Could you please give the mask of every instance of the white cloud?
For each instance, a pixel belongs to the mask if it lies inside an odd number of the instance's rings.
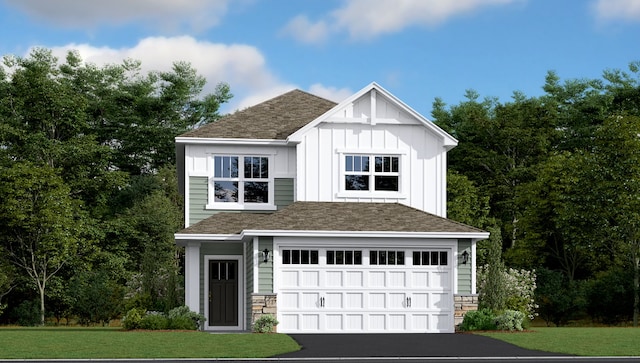
[[[298,15],[291,20],[283,29],[283,33],[288,35],[303,43],[322,43],[329,37],[329,29],[325,21],[319,21],[313,24],[305,15]]]
[[[297,40],[308,43],[323,41],[330,33],[347,32],[352,40],[368,39],[385,34],[397,32],[412,26],[423,26],[432,27],[437,26],[456,16],[476,11],[485,7],[509,4],[520,0],[393,0],[345,0],[344,6],[326,14],[325,18],[315,23],[310,22],[305,16],[300,15],[291,20],[285,29]]]
[[[51,48],[56,56],[63,60],[69,50],[77,50],[85,62],[95,64],[99,66],[106,64],[119,64],[125,59],[131,59],[140,60],[143,74],[152,71],[169,71],[174,63],[178,61],[185,61],[190,63],[199,73],[208,80],[203,93],[212,93],[216,85],[221,82],[228,83],[234,96],[229,105],[224,107],[224,111],[228,112],[247,107],[258,101],[266,100],[263,95],[276,96],[284,89],[288,90],[295,87],[279,80],[268,68],[263,54],[256,47],[240,44],[233,44],[229,45],[200,41],[188,36],[179,37],[151,37],[143,39],[133,47],[116,49],[105,47],[97,47],[87,44],[68,44],[63,46]]]
[[[606,21],[606,22],[618,20],[631,21],[636,21],[640,22],[640,1],[634,0],[598,0],[592,5],[597,18],[601,21]]]
[[[216,26],[227,12],[229,0],[111,0],[107,1],[99,0],[5,0],[7,4],[20,9],[30,15],[54,24],[71,28],[92,28],[97,25],[110,24],[115,24],[119,25],[132,22],[142,23],[155,29],[171,32],[183,31],[183,28],[193,31],[200,31]]]
[[[277,78],[268,67],[263,55],[256,47],[240,44],[230,45],[200,41],[188,36],[179,37],[151,37],[143,39],[133,47],[116,49],[107,47],[97,47],[87,44],[70,44],[50,48],[59,59],[64,59],[68,51],[76,49],[84,61],[99,66],[107,64],[120,64],[125,59],[141,60],[142,75],[152,71],[169,71],[176,61],[188,61],[207,81],[204,91],[205,94],[213,92],[216,85],[221,82],[228,83],[234,96],[228,105],[222,106],[222,112],[231,112],[245,108],[300,87]],[[313,84],[308,92],[338,102],[352,94],[349,90]]]
[[[317,83],[310,86],[309,92],[313,94],[338,103],[344,100],[353,94],[353,91],[347,88],[341,88],[339,89],[335,87],[327,86]]]

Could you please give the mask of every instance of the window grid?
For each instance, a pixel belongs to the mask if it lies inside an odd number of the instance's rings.
[[[344,170],[345,176],[345,190],[356,191],[399,191],[399,180],[400,174],[399,167],[400,157],[391,155],[345,155],[345,166]],[[374,166],[370,167],[370,160],[373,160]]]
[[[413,265],[434,266],[448,266],[448,251],[413,251]]]
[[[310,250],[288,249],[284,249],[282,252],[282,264],[292,264],[313,265],[317,265],[319,262],[319,257],[318,250]]]
[[[258,156],[228,156],[216,155],[214,158],[214,173],[213,177],[214,191],[214,203],[269,203],[269,166],[268,157]]]
[[[327,256],[326,265],[362,265],[362,250],[327,250]]]
[[[381,250],[371,250],[370,253],[369,265],[405,265],[405,251]]]

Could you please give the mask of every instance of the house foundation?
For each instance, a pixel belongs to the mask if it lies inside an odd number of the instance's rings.
[[[454,296],[454,323],[457,328],[462,322],[466,313],[469,311],[478,310],[478,294],[458,294]]]

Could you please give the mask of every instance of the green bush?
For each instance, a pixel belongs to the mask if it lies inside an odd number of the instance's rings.
[[[164,314],[155,312],[149,312],[140,320],[140,328],[147,330],[163,330],[168,328],[169,324],[169,320]]]
[[[34,300],[32,301],[24,301],[17,306],[17,307],[13,309],[13,314],[17,319],[17,324],[21,326],[36,326],[41,324],[41,320],[39,302]]]
[[[122,320],[122,325],[124,329],[128,330],[139,329],[141,326],[142,317],[146,314],[146,311],[141,310],[134,308],[128,311],[125,315]]]
[[[504,330],[513,331],[515,330],[520,331],[524,330],[523,325],[524,320],[525,322],[525,315],[523,312],[514,310],[505,310],[502,314],[498,315],[495,319],[496,325],[499,330]]]
[[[253,331],[257,333],[269,333],[273,332],[273,328],[279,323],[273,315],[267,314],[262,316],[256,320],[253,326]]]
[[[192,311],[186,306],[179,306],[169,311],[168,316],[170,326],[176,326],[170,329],[178,329],[182,330],[187,329],[192,330],[196,330],[203,325],[206,319],[203,315]]]
[[[612,268],[612,269],[598,274],[595,279],[589,281],[586,292],[587,300],[587,312],[592,316],[594,320],[611,325],[631,320],[633,313],[633,280],[632,269]]]
[[[168,320],[168,329],[177,330],[197,330],[198,326],[191,318],[184,316],[177,316]]]
[[[535,299],[540,317],[549,325],[552,323],[558,326],[562,326],[567,325],[570,320],[575,319],[586,313],[585,283],[569,279],[563,273],[542,268],[537,271],[538,278],[537,285],[535,292]]]
[[[484,309],[472,311],[468,311],[465,315],[463,321],[460,325],[459,329],[464,331],[485,330],[497,330],[496,317],[491,309],[485,308]]]

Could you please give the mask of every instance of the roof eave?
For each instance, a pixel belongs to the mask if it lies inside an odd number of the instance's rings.
[[[284,146],[291,144],[289,141],[280,139],[255,139],[233,138],[208,138],[186,137],[179,137],[181,136],[175,138],[175,142],[179,144],[196,144],[219,145],[251,145]]]

